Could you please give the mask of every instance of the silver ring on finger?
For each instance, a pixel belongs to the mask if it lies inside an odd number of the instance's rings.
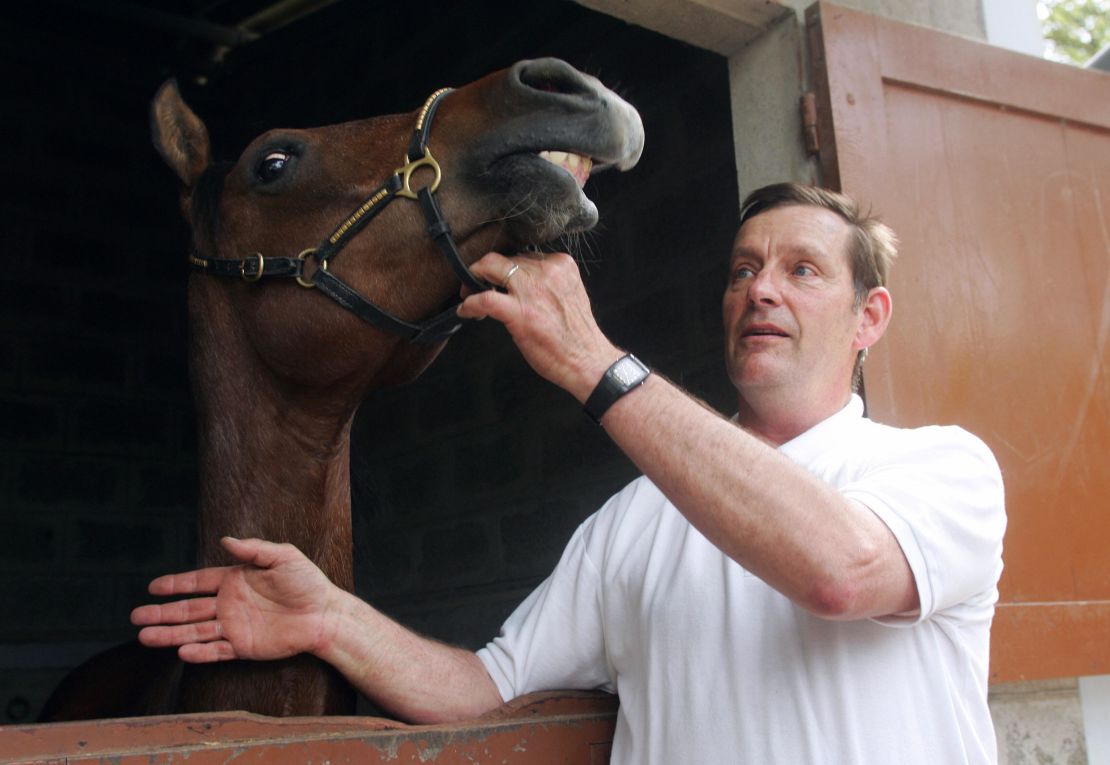
[[[520,269],[520,265],[514,263],[505,276],[501,282],[502,289],[508,289],[508,285],[510,280],[515,273]]]

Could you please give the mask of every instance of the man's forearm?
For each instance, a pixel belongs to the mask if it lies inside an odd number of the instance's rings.
[[[335,667],[368,698],[403,720],[414,723],[440,723],[476,717],[501,705],[500,694],[481,662],[474,653],[422,637],[396,623],[353,595],[344,593],[337,603],[327,641],[313,653]]]

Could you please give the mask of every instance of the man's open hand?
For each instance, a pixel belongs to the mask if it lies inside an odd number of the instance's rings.
[[[179,657],[188,662],[210,662],[234,659],[270,660],[321,650],[331,638],[328,627],[337,589],[322,572],[296,548],[287,544],[276,544],[257,539],[241,540],[225,537],[221,544],[241,565],[203,569],[160,577],[152,581],[148,589],[153,596],[198,596],[161,605],[147,605],[136,608],[130,617],[133,623],[144,628],[139,632],[139,641],[150,647],[179,646]]]

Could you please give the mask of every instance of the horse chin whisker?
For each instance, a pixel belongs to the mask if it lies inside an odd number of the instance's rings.
[[[495,225],[503,228],[515,221],[542,221],[544,230],[561,232],[550,238],[533,237],[521,244],[517,251],[549,252],[562,250],[572,254],[587,274],[590,265],[600,263],[602,259],[596,252],[593,245],[596,229],[588,231],[568,231],[575,218],[574,212],[551,202],[541,202],[533,191],[513,200],[512,206],[499,215],[486,218],[479,224],[479,228]]]
[[[574,257],[583,273],[590,274],[590,265],[597,265],[603,262],[603,258],[595,251],[596,232],[592,231],[581,231],[564,234],[560,239],[563,249]]]
[[[535,199],[533,193],[529,194],[519,199],[507,210],[500,215],[485,219],[480,225],[483,226],[497,223],[504,224],[515,218],[520,217],[535,207]]]
[[[510,220],[514,218],[521,217],[537,207],[537,201],[534,193],[531,193],[517,200],[511,208],[502,216],[502,220]]]

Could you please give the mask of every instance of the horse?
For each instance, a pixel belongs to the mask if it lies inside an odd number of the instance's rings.
[[[351,423],[368,391],[411,381],[427,368],[461,324],[454,313],[461,291],[489,289],[466,268],[488,250],[519,252],[595,226],[599,212],[582,190],[588,176],[606,168],[631,169],[643,151],[643,126],[636,110],[594,78],[557,59],[524,60],[463,87],[436,91],[414,113],[383,116],[317,128],[269,130],[252,141],[235,162],[213,162],[207,127],[185,102],[173,80],[161,86],[152,103],[153,145],[181,182],[180,205],[193,235],[188,287],[189,369],[197,416],[199,477],[198,566],[226,565],[221,536],[256,537],[298,545],[338,586],[354,589],[349,460]],[[172,653],[150,654],[136,643],[114,649],[66,679],[39,719],[54,720],[183,712],[242,710],[273,716],[353,714],[355,693],[337,673],[310,656],[268,663],[233,662],[183,666]]]

